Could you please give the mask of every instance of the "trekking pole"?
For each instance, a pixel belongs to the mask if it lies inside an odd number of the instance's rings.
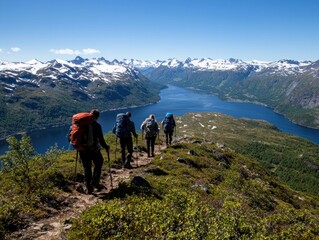
[[[137,160],[137,167],[138,165],[138,151],[137,153],[138,145],[138,139],[136,136],[136,148],[135,146],[136,153],[136,157],[135,157]]]
[[[139,153],[139,149],[140,148],[136,147],[136,152],[137,156],[136,161],[136,166],[138,167]]]
[[[177,129],[175,125],[175,138],[176,140]]]
[[[109,168],[110,181],[111,185],[111,189],[113,189],[113,184],[111,170],[111,165],[110,161],[109,150],[108,151],[106,150],[108,158]]]
[[[74,174],[76,178],[77,168],[78,156],[79,152],[77,150],[76,156],[75,167]]]
[[[117,146],[117,139],[118,139],[116,135],[115,138],[116,136],[116,140],[115,153],[115,160],[116,162],[116,158]]]
[[[161,147],[160,136],[160,132],[158,132],[158,140],[159,152],[161,152]]]

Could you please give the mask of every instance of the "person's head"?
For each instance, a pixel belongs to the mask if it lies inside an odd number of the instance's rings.
[[[95,120],[97,120],[98,119],[100,115],[100,111],[97,109],[92,109],[90,113],[94,116]]]
[[[149,118],[155,120],[155,115],[154,114],[150,114]]]
[[[131,115],[131,112],[127,112],[126,114],[130,119]]]

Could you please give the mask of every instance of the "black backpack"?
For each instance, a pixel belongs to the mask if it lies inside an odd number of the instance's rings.
[[[130,135],[130,122],[129,118],[126,114],[122,113],[118,113],[120,114],[117,114],[116,119],[115,133],[117,137],[122,138],[128,138]]]

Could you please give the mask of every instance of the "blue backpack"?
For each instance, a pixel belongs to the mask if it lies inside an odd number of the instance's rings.
[[[130,135],[130,127],[129,123],[130,123],[129,117],[126,114],[122,113],[118,113],[116,117],[116,124],[115,133],[117,137],[122,138],[128,138]]]
[[[173,114],[171,113],[167,113],[163,121],[163,127],[164,131],[173,131],[174,129],[174,123]]]

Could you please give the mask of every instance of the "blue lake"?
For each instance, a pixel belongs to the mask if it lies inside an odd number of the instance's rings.
[[[284,117],[272,111],[272,109],[263,106],[247,103],[231,102],[221,101],[218,97],[197,93],[193,91],[173,86],[169,86],[168,88],[162,90],[160,94],[161,98],[160,102],[150,105],[128,109],[132,114],[132,119],[135,123],[137,131],[139,129],[140,125],[147,116],[152,113],[155,114],[158,121],[162,120],[166,112],[171,112],[175,115],[182,115],[189,112],[218,112],[230,115],[236,117],[243,117],[253,119],[262,119],[271,123],[281,130],[281,131],[291,133],[310,140],[318,144],[319,144],[319,130],[316,130],[300,126],[293,123]],[[66,137],[69,127],[68,126],[58,128],[42,130],[29,134],[33,144],[37,153],[43,153],[52,146],[56,144],[61,148],[63,147],[67,149],[70,147]],[[129,111],[126,109],[124,110],[120,110],[103,112],[98,120],[101,125],[105,133],[111,131],[114,125],[115,118],[117,113]],[[8,149],[6,143],[2,142],[0,149],[0,156]]]

